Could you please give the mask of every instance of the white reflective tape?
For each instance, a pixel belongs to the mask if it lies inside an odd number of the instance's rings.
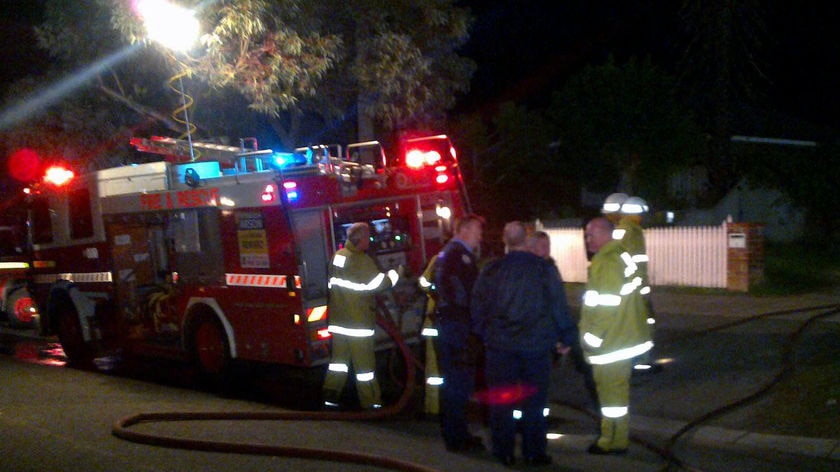
[[[425,276],[421,276],[418,281],[419,286],[423,289],[427,289],[431,288],[432,284]]]
[[[649,294],[651,291],[651,290],[650,286],[645,286],[640,289],[640,294],[645,295]]]
[[[621,204],[617,203],[609,202],[603,204],[602,209],[603,213],[613,213],[619,211],[621,208]]]
[[[597,306],[597,302],[598,292],[593,290],[587,290],[583,296],[583,301],[586,306],[590,306],[592,307]]]
[[[332,277],[329,281],[329,286],[336,286],[356,291],[372,291],[379,288],[384,280],[386,274],[380,273],[367,284],[354,282],[344,279],[336,277]]]
[[[423,328],[421,332],[421,335],[427,337],[437,337],[438,335],[438,330],[434,328]]]
[[[399,274],[393,269],[392,269],[388,271],[387,275],[391,282],[392,286],[396,285],[399,279]]]
[[[550,408],[547,407],[543,409],[543,415],[544,417],[548,417],[550,414]]]
[[[637,264],[633,261],[632,256],[628,252],[622,252],[621,257],[625,264],[624,276],[629,277],[635,273],[638,268]]]
[[[340,254],[336,254],[334,257],[333,261],[333,265],[338,266],[336,267],[342,268],[345,266],[346,262],[346,256]]]
[[[0,269],[27,269],[29,266],[29,264],[25,262],[0,262]]]
[[[612,239],[615,240],[622,240],[626,232],[626,230],[622,229],[614,229],[612,233]]]
[[[653,346],[653,341],[648,341],[641,344],[627,348],[621,349],[600,355],[589,356],[588,359],[591,364],[596,365],[604,365],[632,358],[642,354],[650,350]]]
[[[339,363],[330,363],[328,367],[328,370],[335,372],[340,372],[345,373],[349,372],[349,367],[347,364]]]
[[[360,382],[369,382],[374,380],[375,376],[374,372],[366,372],[364,373],[358,373],[356,376],[356,380]]]
[[[626,296],[633,293],[642,283],[641,277],[635,277],[629,282],[624,284],[621,289],[620,294],[622,296]]]
[[[649,262],[649,257],[645,254],[637,254],[632,256],[632,260],[636,263],[645,263]]]
[[[58,280],[65,280],[77,283],[108,283],[112,282],[112,277],[111,272],[92,272],[90,273],[70,273],[48,274],[39,274],[34,277],[35,283],[44,284],[52,283]]]
[[[439,386],[443,384],[444,380],[442,377],[435,376],[431,376],[426,379],[426,384],[430,386]]]
[[[515,409],[514,408],[512,415],[513,413],[513,417],[515,420],[519,420],[521,419],[523,414],[521,410]]]
[[[604,340],[600,338],[592,333],[586,332],[583,337],[584,342],[593,347],[596,348],[600,347]]]
[[[628,414],[628,407],[625,406],[621,407],[602,407],[601,412],[604,417],[611,418],[620,418]]]
[[[332,333],[337,334],[343,335],[351,337],[370,337],[374,336],[375,332],[373,329],[352,328],[348,328],[336,325],[328,325],[328,331]]]
[[[610,294],[601,294],[594,290],[589,290],[584,293],[584,304],[589,307],[606,306],[614,307],[615,306],[619,306],[621,302],[621,296]]]

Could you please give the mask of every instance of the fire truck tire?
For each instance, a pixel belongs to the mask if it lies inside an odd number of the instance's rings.
[[[68,295],[59,295],[57,300],[51,301],[51,314],[57,325],[57,331],[58,337],[65,355],[71,365],[83,365],[90,362],[94,358],[94,353],[91,347],[85,340],[77,311]]]
[[[200,382],[210,387],[219,388],[225,388],[232,374],[232,360],[230,356],[229,344],[224,330],[221,324],[214,315],[200,315],[193,325],[191,348],[194,364]]]
[[[28,291],[22,287],[10,293],[6,302],[6,311],[10,327],[17,329],[22,329],[34,327],[35,319],[32,315],[31,307],[34,303]]]

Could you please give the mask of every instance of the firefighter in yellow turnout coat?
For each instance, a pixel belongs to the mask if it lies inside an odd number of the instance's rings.
[[[355,375],[357,393],[363,409],[381,408],[381,394],[375,375],[374,335],[376,322],[375,301],[374,295],[395,285],[398,279],[397,271],[390,270],[387,275],[379,270],[374,260],[365,253],[370,244],[370,229],[366,223],[355,223],[348,228],[346,246],[335,253],[330,269],[329,331],[333,334],[331,358],[324,384],[324,394],[325,406],[338,407],[338,401],[351,368]]]
[[[619,212],[621,216],[613,233],[613,239],[619,239],[628,251],[637,267],[637,273],[643,282],[639,290],[644,302],[644,312],[640,314],[650,326],[652,336],[656,321],[654,315],[653,306],[650,294],[651,290],[648,274],[648,268],[649,258],[647,254],[643,229],[641,225],[642,215],[648,211],[648,204],[639,197],[631,196],[621,206]],[[635,360],[634,371],[641,373],[646,371],[657,372],[661,367],[651,361],[651,350]]]
[[[437,331],[434,320],[435,308],[435,287],[432,281],[434,274],[434,265],[438,257],[436,254],[430,261],[425,270],[418,281],[419,286],[427,294],[427,301],[424,321],[421,334],[426,340],[425,347],[426,351],[424,368],[425,376],[424,413],[437,415],[439,412],[440,387],[443,381],[438,364],[436,346]]]
[[[613,225],[607,218],[595,218],[586,225],[585,236],[587,248],[594,255],[591,260],[581,313],[579,329],[584,356],[591,365],[601,408],[601,429],[599,438],[589,449],[590,453],[598,454],[619,453],[625,452],[629,444],[629,387],[633,358],[651,350],[652,344],[650,328],[645,319],[646,308],[640,292],[642,280],[638,273],[638,267],[622,242],[612,238]]]

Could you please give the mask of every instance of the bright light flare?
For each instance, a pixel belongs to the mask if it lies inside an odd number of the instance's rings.
[[[164,0],[138,0],[135,5],[136,10],[143,20],[149,38],[174,51],[185,52],[191,48],[199,36],[199,24],[194,11],[173,4]]]
[[[406,165],[411,168],[420,168],[424,166],[431,166],[436,164],[441,161],[441,155],[436,151],[423,151],[416,149],[406,152],[405,161]]]
[[[45,171],[44,178],[44,182],[57,186],[63,186],[73,179],[75,175],[73,171],[60,166],[51,166]]]

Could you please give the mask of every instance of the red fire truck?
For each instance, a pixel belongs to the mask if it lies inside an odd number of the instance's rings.
[[[327,364],[330,336],[327,330],[328,266],[334,252],[345,242],[345,229],[355,221],[367,221],[372,227],[372,254],[384,270],[401,267],[406,274],[421,274],[426,263],[442,246],[452,220],[469,208],[454,148],[446,135],[403,140],[399,158],[389,159],[379,142],[311,146],[286,154],[258,148],[253,140],[236,147],[155,137],[130,140],[141,154],[159,160],[102,170],[75,178],[60,188],[44,186],[32,200],[33,290],[40,309],[43,335],[57,334],[70,361],[85,362],[116,353],[190,360],[205,377],[221,377],[239,360],[309,368]],[[422,306],[409,305],[394,316],[404,332],[419,331]]]
[[[18,329],[32,328],[36,325],[38,318],[37,310],[26,286],[26,277],[29,266],[26,250],[26,243],[25,218],[14,215],[5,215],[0,218],[0,319],[13,328]]]

